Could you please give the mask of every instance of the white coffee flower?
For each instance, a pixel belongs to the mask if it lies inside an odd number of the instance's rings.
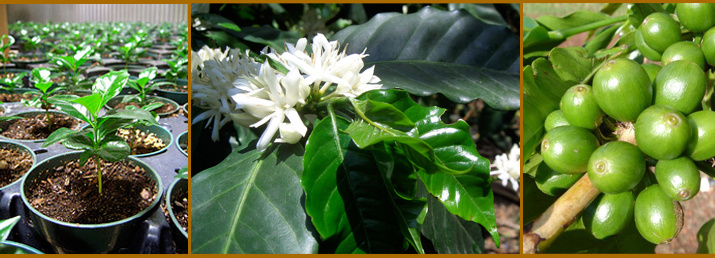
[[[490,173],[492,176],[497,175],[503,186],[507,186],[507,182],[510,182],[514,191],[518,191],[519,186],[520,170],[520,149],[518,145],[514,144],[512,148],[508,154],[504,153],[495,157],[495,160],[491,167],[497,169]]]
[[[240,124],[246,121],[250,121],[250,116],[259,120],[249,126],[258,127],[268,122],[267,127],[259,139],[257,149],[262,151],[266,149],[280,128],[281,137],[275,141],[295,143],[307,134],[307,129],[298,112],[295,108],[297,104],[305,104],[305,99],[309,92],[309,87],[296,69],[285,75],[277,72],[266,62],[261,68],[258,75],[248,79],[251,85],[255,90],[248,92],[232,95],[233,100],[244,112],[239,119],[233,118]],[[283,123],[287,117],[290,123]]]
[[[238,49],[228,50],[222,52],[218,49],[211,49],[205,46],[192,58],[192,78],[192,98],[198,106],[207,110],[199,115],[191,122],[194,124],[207,119],[206,125],[213,124],[213,129],[211,137],[214,141],[218,141],[218,130],[223,126],[232,120],[230,115],[236,110],[236,105],[230,98],[231,94],[243,91],[234,86],[234,82],[247,74],[256,73],[257,68],[261,66],[246,55],[241,54]]]

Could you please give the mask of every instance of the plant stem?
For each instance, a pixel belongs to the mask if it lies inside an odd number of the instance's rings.
[[[562,40],[571,36],[584,32],[589,31],[605,26],[613,24],[620,22],[626,21],[627,16],[623,15],[624,16],[615,17],[607,19],[576,27],[559,30],[549,31],[548,34],[550,39],[557,40]]]
[[[364,113],[358,108],[356,102],[355,104],[354,99],[350,99],[350,101],[354,109],[354,110],[358,116],[372,126],[376,128],[393,136],[396,136],[396,134],[392,132],[391,132],[384,127],[378,124],[366,117]]]
[[[558,236],[573,222],[577,219],[579,215],[601,192],[593,186],[587,175],[584,174],[573,186],[550,206],[540,217],[533,221],[529,232],[525,232],[523,238],[524,239],[523,250],[524,254],[534,254],[549,247]]]
[[[97,169],[98,175],[98,191],[101,196],[102,193],[102,176],[101,159],[98,157],[100,156],[95,155],[95,161]]]

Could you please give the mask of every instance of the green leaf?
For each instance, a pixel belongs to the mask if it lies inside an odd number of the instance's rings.
[[[0,242],[4,242],[9,236],[13,228],[18,222],[20,220],[20,216],[16,216],[11,218],[0,220]]]
[[[232,22],[222,22],[217,24],[218,25],[227,29],[233,30],[239,32],[241,31],[240,27],[235,24]]]
[[[483,99],[494,108],[516,110],[519,106],[519,73],[520,61],[518,36],[505,27],[485,24],[463,10],[448,12],[426,7],[416,13],[404,15],[396,13],[382,13],[375,16],[365,24],[346,27],[331,38],[346,46],[346,53],[365,53],[370,55],[364,59],[366,68],[375,65],[375,74],[381,78],[384,87],[389,88],[398,87],[422,96],[441,93],[453,101],[462,103],[479,98]],[[415,83],[421,79],[424,83]]]
[[[77,103],[83,106],[92,114],[98,114],[99,111],[102,107],[102,96],[99,94],[94,94],[90,95],[71,100],[72,102]]]
[[[60,127],[51,133],[43,143],[42,147],[46,147],[65,139],[75,134],[79,134],[79,132],[64,127]]]
[[[585,46],[586,50],[587,50],[589,55],[593,55],[598,50],[607,48],[610,43],[618,30],[619,30],[620,26],[610,26],[599,31],[592,40],[589,41]]]
[[[89,150],[95,148],[91,137],[91,132],[79,132],[68,135],[62,139],[63,143],[66,147],[74,149]]]
[[[98,156],[103,159],[110,162],[116,162],[121,160],[125,158],[131,154],[131,148],[124,139],[118,136],[114,135],[108,135],[102,138],[101,144],[99,149],[93,150],[93,154]]]
[[[698,247],[696,253],[701,254],[711,254],[715,253],[715,236],[715,227],[712,226],[715,225],[715,219],[712,219],[702,225],[697,234]]]
[[[504,20],[501,15],[496,9],[493,4],[448,4],[449,11],[453,11],[459,9],[463,9],[468,12],[476,18],[486,23],[494,25],[507,26],[509,25]]]
[[[443,94],[453,101],[459,103],[466,103],[478,98],[483,99],[488,105],[497,109],[508,110],[519,110],[520,102],[519,76],[509,72],[454,64],[418,61],[390,61],[390,62],[376,62],[375,75],[379,77],[384,88],[398,88],[407,90],[411,93],[420,96],[428,96],[438,92]]]
[[[377,167],[373,156],[369,151],[361,150],[350,144],[350,138],[343,131],[349,123],[341,117],[330,116],[317,122],[314,130],[308,140],[304,162],[304,172],[301,178],[301,183],[306,193],[306,210],[321,237],[327,241],[324,248],[333,249],[335,253],[395,253],[402,252],[402,245],[404,238],[397,225],[390,196]]]
[[[417,182],[413,167],[401,153],[388,144],[383,146],[377,146],[371,150],[389,193],[392,201],[393,208],[398,224],[403,235],[414,249],[420,254],[424,254],[421,237],[421,225],[424,223],[427,212],[427,202],[425,198],[416,198],[414,190]],[[410,190],[404,191],[403,188],[411,188]],[[409,192],[407,195],[403,192]]]
[[[47,82],[41,82],[35,83],[35,88],[39,89],[42,92],[46,94],[48,93],[47,91],[53,84],[53,82],[51,81]]]
[[[438,199],[450,213],[457,215],[463,219],[475,222],[485,227],[494,240],[498,248],[500,241],[494,212],[493,195],[491,188],[491,179],[487,172],[486,176],[473,173],[458,175],[453,175],[442,173],[430,173],[420,170],[417,175],[425,185],[428,191]]]
[[[51,82],[51,72],[49,69],[45,68],[36,68],[32,70],[32,76],[35,82]]]
[[[536,21],[543,26],[549,30],[559,30],[577,27],[610,18],[611,17],[603,13],[599,13],[587,11],[576,11],[562,18],[550,15],[544,15],[537,18]]]
[[[216,166],[192,176],[192,229],[192,253],[317,253],[317,243],[311,234],[309,224],[301,203],[303,192],[300,183],[302,168],[303,150],[301,146],[296,144],[274,144],[263,153],[252,148],[234,152]]]
[[[92,88],[94,94],[98,93],[101,94],[101,103],[100,107],[105,105],[109,100],[119,94],[124,85],[128,82],[129,74],[124,70],[119,71],[113,71],[106,74],[96,79],[96,80]]]
[[[72,95],[65,95],[65,97],[58,99],[53,104],[60,110],[66,113],[87,123],[92,123],[92,115],[86,107],[79,103],[71,101],[79,97]]]
[[[565,48],[554,48],[549,55],[549,60],[552,64],[554,71],[560,76],[562,80],[568,81],[581,82],[590,74],[599,63],[589,57],[588,51],[582,47],[567,47]]]
[[[379,142],[395,141],[404,146],[405,154],[414,164],[434,173],[439,172],[454,174],[474,172],[489,174],[489,161],[478,155],[466,122],[462,121],[449,125],[444,124],[439,118],[445,110],[435,107],[428,108],[420,106],[412,100],[408,92],[396,90],[380,91],[369,91],[358,97],[357,101],[370,100],[392,105],[415,123],[416,126],[405,132],[408,128],[394,128],[389,126],[394,122],[389,117],[375,116],[357,117],[346,130],[358,146],[365,148]],[[374,106],[365,106],[364,110],[358,104],[355,111],[366,115],[373,113],[379,113],[370,111]]]
[[[282,31],[274,28],[268,25],[264,25],[259,27],[244,27],[241,32],[236,33],[237,36],[247,41],[264,45],[271,47],[280,53],[285,50],[285,42],[294,43],[304,36],[294,31]]]
[[[522,217],[524,225],[527,225],[538,217],[555,202],[558,196],[552,196],[544,194],[537,186],[533,176],[526,174],[521,179],[522,181],[520,187],[523,192],[522,196],[523,200],[523,212]]]
[[[482,231],[478,224],[464,220],[448,211],[440,201],[430,196],[428,198],[429,211],[422,226],[422,232],[426,238],[430,240],[438,254],[481,254],[484,250],[484,240],[482,236]]]
[[[145,79],[148,81],[152,80],[156,77],[157,71],[157,67],[149,67],[151,68],[147,68],[141,71],[138,77],[140,80]],[[141,85],[145,85],[147,83],[145,82]]]

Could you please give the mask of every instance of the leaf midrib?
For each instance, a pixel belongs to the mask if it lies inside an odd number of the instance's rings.
[[[235,216],[233,221],[232,221],[229,234],[227,235],[227,239],[222,253],[226,254],[229,250],[230,245],[235,234],[236,229],[239,222],[244,205],[251,187],[256,178],[258,173],[257,173],[262,164],[264,160],[262,159],[258,159],[256,164],[251,171],[251,175],[246,183],[246,186],[242,192],[241,196],[238,203],[238,209]]]

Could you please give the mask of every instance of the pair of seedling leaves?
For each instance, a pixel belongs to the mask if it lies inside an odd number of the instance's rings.
[[[60,110],[90,125],[84,129],[77,131],[66,128],[60,128],[56,130],[45,140],[43,147],[62,141],[67,147],[84,150],[80,157],[80,165],[84,165],[92,156],[110,162],[118,162],[131,154],[131,149],[124,139],[116,135],[117,129],[140,122],[148,124],[157,124],[155,116],[146,110],[141,108],[127,109],[112,109],[101,115],[100,111],[110,99],[118,95],[130,77],[126,71],[114,71],[98,78],[95,82],[92,89],[92,95],[81,97],[70,95],[52,103]],[[101,180],[98,187],[101,194]]]

